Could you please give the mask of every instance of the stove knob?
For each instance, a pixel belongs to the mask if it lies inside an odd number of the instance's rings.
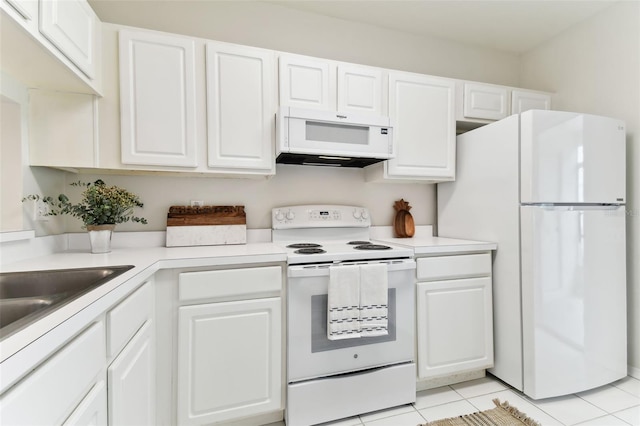
[[[277,211],[275,215],[275,219],[278,221],[280,221],[284,220],[285,216],[281,211]]]
[[[368,220],[369,215],[367,211],[368,210],[363,210],[361,214],[361,217],[366,220],[367,218]]]
[[[354,210],[353,213],[353,217],[356,219],[360,219],[361,217],[361,212],[358,210]]]
[[[286,215],[286,218],[289,220],[293,220],[295,218],[295,214],[291,211],[288,211]]]

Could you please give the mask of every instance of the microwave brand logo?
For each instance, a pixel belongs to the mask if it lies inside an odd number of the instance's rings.
[[[345,115],[341,115],[337,114],[336,117],[340,119],[347,119],[347,116]]]

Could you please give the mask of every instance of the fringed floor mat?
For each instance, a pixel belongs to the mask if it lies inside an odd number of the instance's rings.
[[[439,420],[419,425],[420,426],[513,426],[541,426],[541,424],[527,416],[526,414],[521,412],[516,408],[512,406],[506,401],[502,403],[497,399],[493,399],[496,408],[457,417]]]

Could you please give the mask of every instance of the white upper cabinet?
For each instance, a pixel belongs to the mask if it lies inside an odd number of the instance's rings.
[[[282,55],[279,59],[279,91],[280,105],[305,108],[314,108],[328,110],[333,110],[336,102],[335,77],[335,66],[328,61],[300,56],[290,55]]]
[[[121,30],[119,41],[122,164],[191,167],[197,167],[195,59],[195,40],[186,37],[172,36],[150,32]]]
[[[274,151],[273,145],[275,130],[276,95],[274,74],[275,68],[275,55],[273,51],[222,43],[208,42],[206,46],[207,114],[208,148],[208,167],[235,170],[246,173],[275,174]]]
[[[531,109],[547,110],[551,109],[551,96],[545,93],[533,92],[521,90],[512,90],[511,109],[511,113],[516,114],[524,112]]]
[[[507,87],[502,87],[482,84],[466,83],[464,85],[463,114],[465,118],[470,118],[494,120],[498,120],[506,117],[508,109],[508,102]]]
[[[376,115],[383,115],[387,112],[384,107],[383,90],[385,69],[377,68],[294,55],[282,54],[279,59],[279,105],[284,106],[320,109],[330,111],[369,113]]]
[[[12,8],[16,10],[25,21],[37,22],[38,16],[38,0],[5,0]]]
[[[86,0],[42,0],[40,4],[40,32],[48,39],[81,70],[90,78],[94,78],[96,73],[96,44],[98,39],[99,25],[99,20]]]
[[[383,83],[383,69],[353,65],[340,64],[337,68],[337,111],[365,113],[371,113],[379,116],[383,115],[382,91]]]
[[[400,72],[389,72],[389,114],[393,128],[396,157],[381,164],[372,165],[367,168],[367,180],[393,179],[423,181],[440,181],[453,180],[455,176],[455,108],[454,104],[455,84],[453,80],[417,74]]]

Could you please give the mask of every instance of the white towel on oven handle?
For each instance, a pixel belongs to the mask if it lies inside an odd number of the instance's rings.
[[[360,311],[359,307],[360,299],[360,268],[356,265],[336,265],[329,267],[328,301],[327,310],[327,338],[330,340],[336,340],[354,338],[360,338]]]
[[[387,265],[383,263],[360,265],[360,333],[362,337],[368,337],[388,335],[388,276]]]

